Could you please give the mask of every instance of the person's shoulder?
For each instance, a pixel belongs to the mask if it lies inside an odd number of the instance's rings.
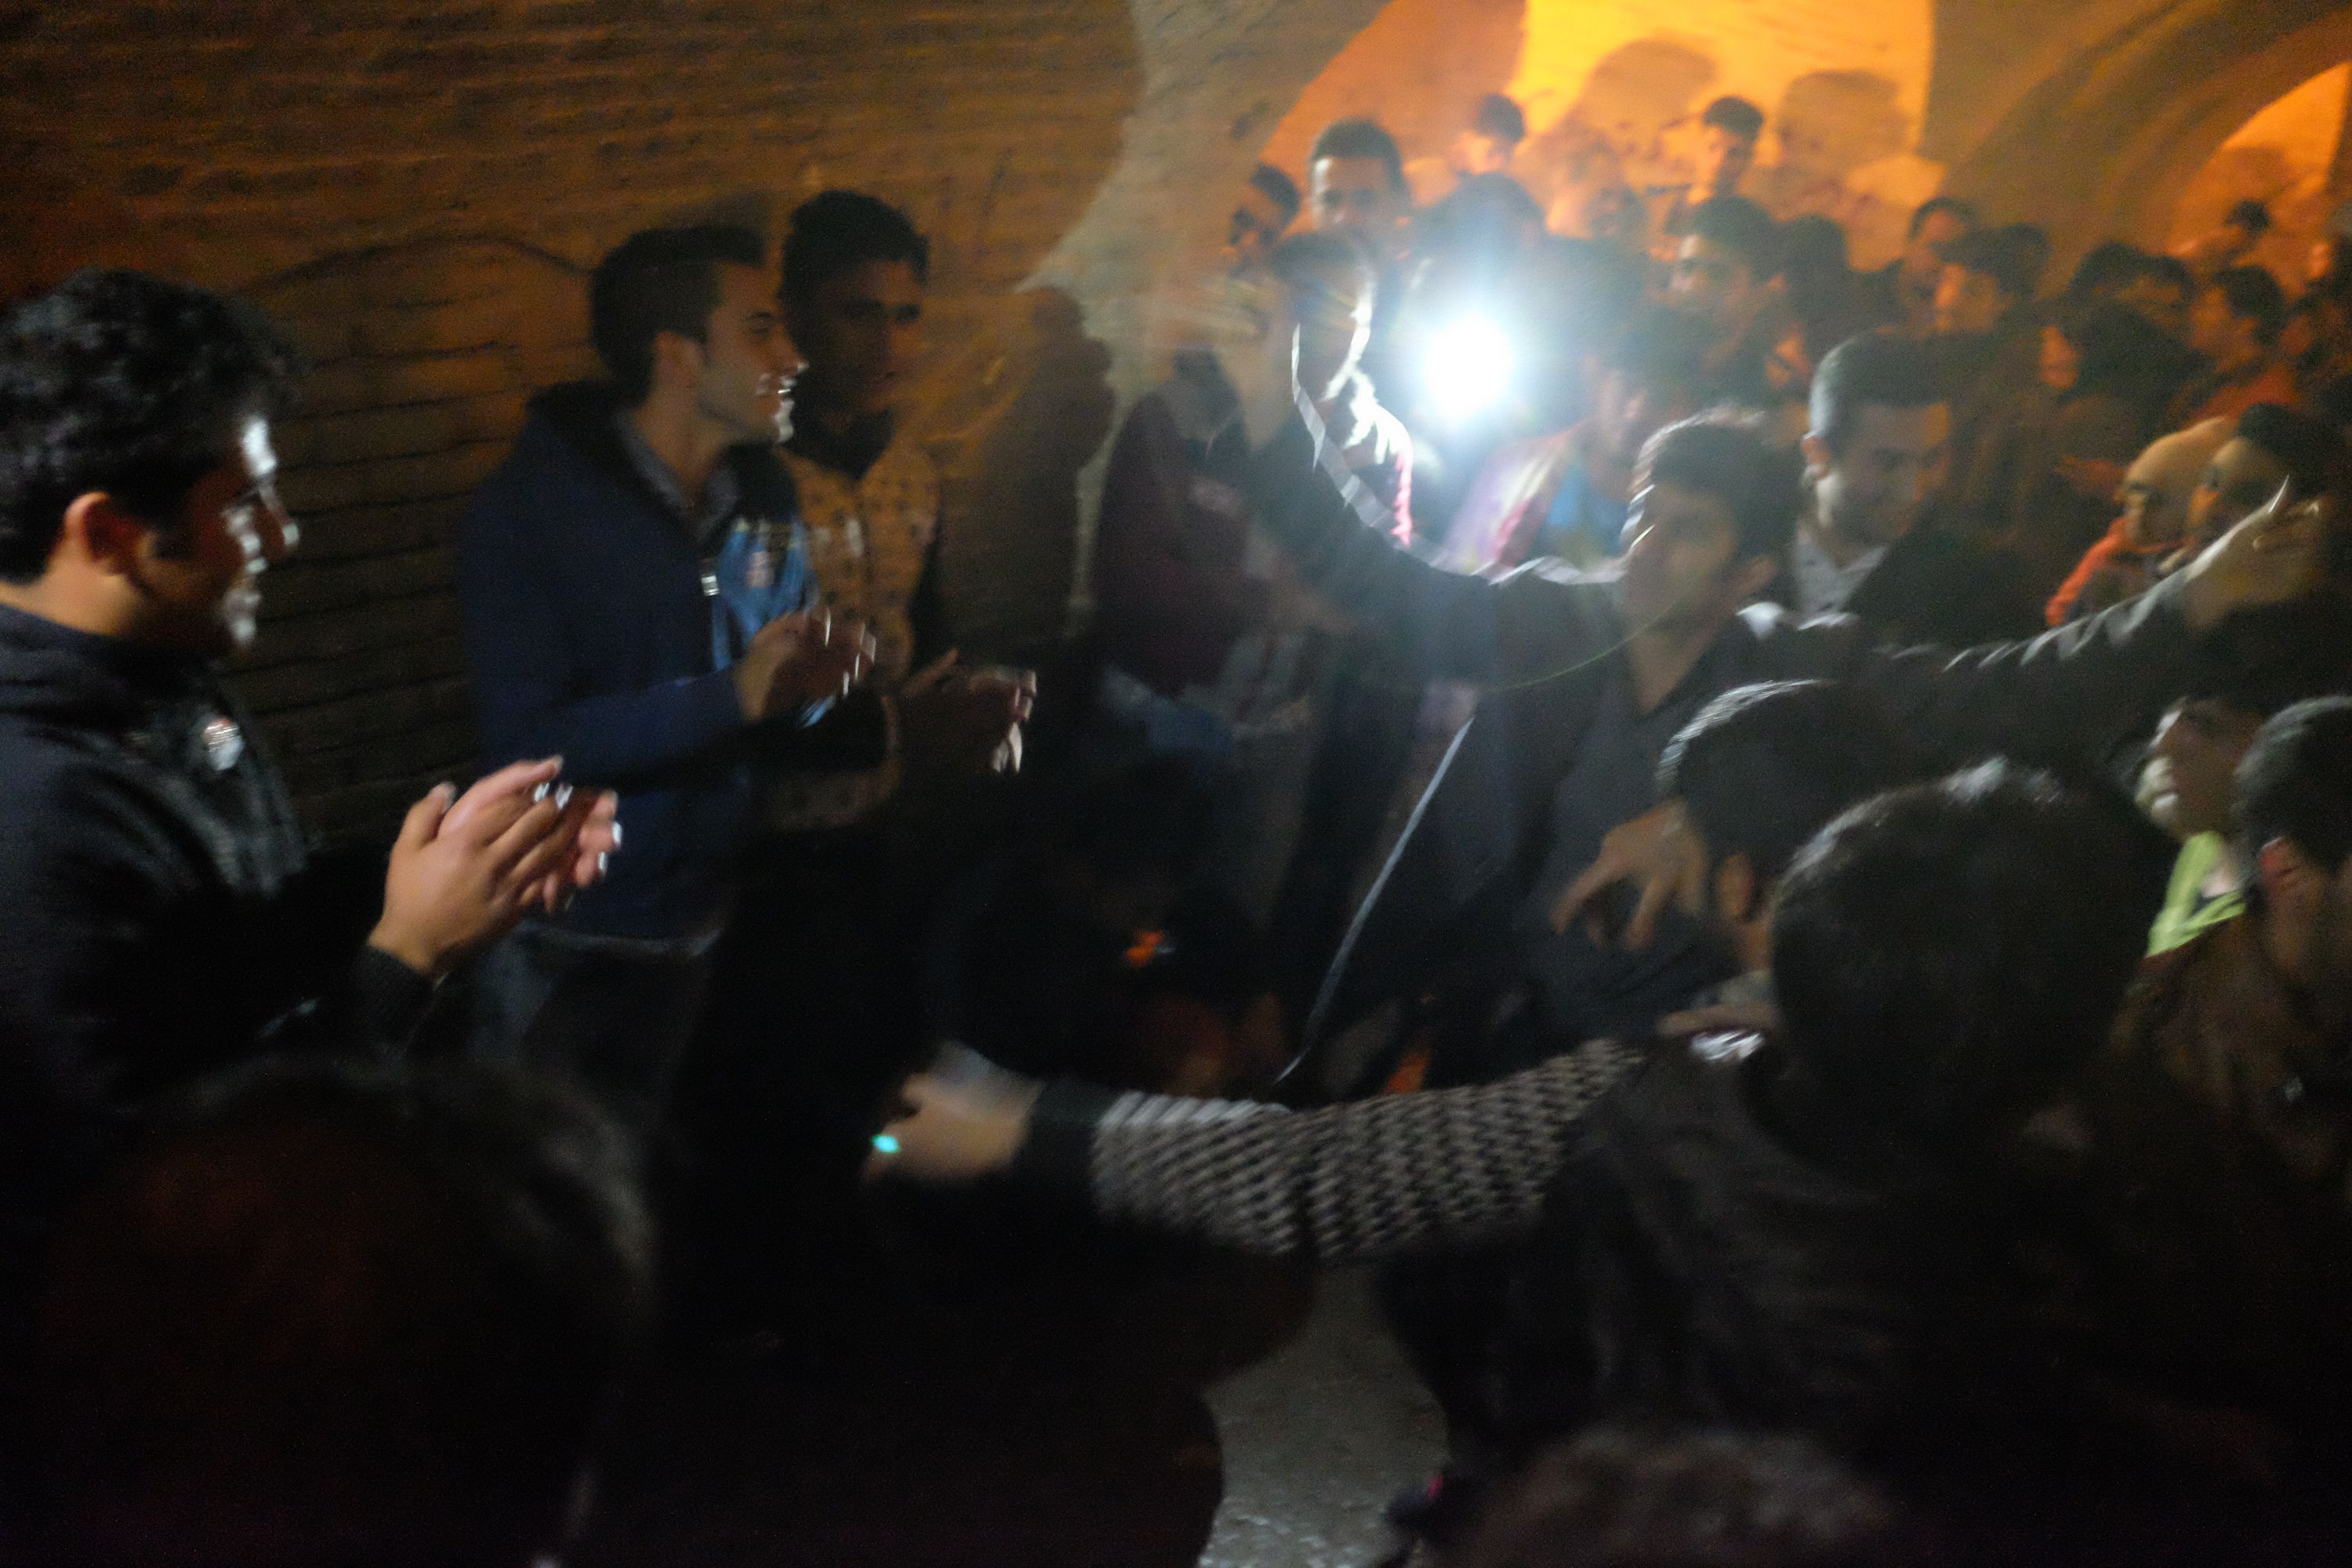
[[[68,724],[17,715],[0,716],[0,785],[9,797],[10,831],[0,835],[0,902],[36,884],[75,875],[102,877],[109,863],[147,858],[156,847],[178,837],[174,814],[150,780],[106,736]]]

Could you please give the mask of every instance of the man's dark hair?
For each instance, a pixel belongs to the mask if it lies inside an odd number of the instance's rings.
[[[2258,266],[2237,266],[2221,269],[2214,275],[2211,283],[2232,315],[2253,323],[2259,340],[2265,347],[2276,342],[2285,324],[2288,302],[2283,287],[2267,268]]]
[[[782,252],[782,293],[787,300],[806,301],[829,279],[871,262],[895,262],[908,265],[918,283],[929,285],[929,244],[903,212],[872,195],[846,190],[828,190],[801,204],[792,214]]]
[[[699,343],[707,342],[709,321],[719,300],[719,268],[724,264],[764,268],[767,247],[758,233],[738,225],[705,225],[643,231],[632,236],[598,263],[590,284],[590,337],[622,400],[630,406],[641,405],[651,393],[656,338],[664,331]]]
[[[1777,882],[1799,849],[1844,810],[1918,776],[1911,752],[1885,700],[1866,689],[1825,679],[1764,683],[1737,688],[1712,700],[1668,742],[1657,768],[1660,797],[1678,798],[1705,839],[1712,865],[1737,852],[1747,857],[1761,888]]]
[[[2109,239],[2095,246],[2084,256],[2069,277],[2064,291],[2068,300],[2080,301],[2116,292],[2142,277],[2147,254],[2137,246],[2119,239]]]
[[[2161,892],[2163,868],[2145,855],[2128,804],[2076,795],[2048,775],[1998,762],[1881,796],[1845,814],[1798,855],[1781,883],[1774,917],[1772,973],[1784,1019],[1790,1071],[1818,1136],[1896,1162],[1962,1156],[2041,1103],[2102,1040],[2140,956]]]
[[[2251,866],[2265,843],[2285,839],[2318,867],[2334,869],[2352,855],[2352,697],[2336,695],[2300,701],[2277,712],[2261,729],[2237,769],[2232,808],[2234,835],[2245,863]]]
[[[1727,95],[1717,98],[1709,103],[1702,113],[1701,121],[1703,126],[1719,129],[1733,136],[1751,142],[1760,135],[1765,124],[1765,113],[1754,103],[1738,96]]]
[[[2273,219],[2262,200],[2248,198],[2235,203],[2227,212],[2222,221],[2224,225],[2242,228],[2251,237],[2259,238],[2273,226]]]
[[[1296,218],[1301,205],[1301,194],[1297,184],[1286,172],[1269,163],[1261,162],[1253,169],[1247,183],[1273,202],[1281,212],[1286,225]]]
[[[86,269],[53,291],[15,307],[0,323],[0,578],[28,583],[44,574],[69,505],[81,495],[104,491],[138,516],[171,528],[196,482],[234,457],[246,419],[280,416],[293,405],[300,358],[286,333],[254,307],[200,288],[131,271]]]
[[[1625,330],[1612,337],[1600,355],[1603,367],[1623,373],[1635,385],[1697,394],[1706,384],[1706,357],[1713,342],[1707,323],[1693,315],[1658,306],[1642,308]]]
[[[2047,230],[2041,226],[2025,221],[2002,226],[1994,232],[2011,237],[2020,254],[2030,265],[2028,295],[2038,293],[2054,250],[2053,243]]]
[[[1946,263],[1990,276],[2003,292],[2018,302],[2032,300],[2046,254],[2032,237],[2012,227],[1977,229],[1955,241],[1946,252]]]
[[[580,1100],[520,1074],[475,1067],[396,1075],[359,1068],[264,1066],[226,1080],[130,1158],[62,1222],[37,1321],[34,1387],[48,1559],[102,1568],[164,1561],[203,1568],[293,1568],[296,1563],[512,1568],[561,1548],[590,1443],[648,1321],[652,1236],[619,1136]]]
[[[1780,274],[1782,259],[1778,224],[1761,205],[1745,197],[1729,195],[1708,198],[1690,209],[1687,234],[1727,249],[1741,259],[1754,281],[1764,282]]]
[[[2285,468],[2297,491],[2306,497],[2328,493],[2342,494],[2347,486],[2347,453],[2344,434],[2326,420],[2282,405],[2258,403],[2239,415],[2233,434],[2267,452]]]
[[[1729,510],[1736,530],[1735,561],[1764,556],[1779,561],[1788,553],[1802,499],[1801,466],[1794,453],[1767,441],[1759,420],[1747,414],[1710,411],[1664,427],[1646,442],[1637,465],[1637,487],[1667,481],[1714,498]]]
[[[1527,135],[1526,117],[1519,105],[1506,94],[1490,92],[1478,99],[1470,120],[1470,129],[1475,132],[1514,146]]]
[[[1837,453],[1858,421],[1864,406],[1874,405],[1911,410],[1947,401],[1949,395],[1939,355],[1925,341],[1876,331],[1847,340],[1826,354],[1815,373],[1810,394],[1811,430]]]
[[[1958,197],[1938,195],[1923,203],[1911,214],[1906,237],[1915,240],[1929,221],[1940,214],[1948,214],[1958,219],[1971,231],[1981,222],[1977,210],[1971,203]]]
[[[1602,1429],[1542,1452],[1505,1489],[1460,1555],[1458,1568],[1863,1568],[1901,1561],[1895,1544],[1895,1510],[1865,1481],[1802,1437],[1711,1432],[1638,1434]]]
[[[2138,275],[2177,293],[2185,300],[2192,299],[2196,291],[2196,279],[2188,266],[2176,257],[2149,253],[2141,258]]]
[[[1314,141],[1307,158],[1308,167],[1324,159],[1372,159],[1384,163],[1391,190],[1402,192],[1406,188],[1402,153],[1392,134],[1374,121],[1361,117],[1343,119],[1328,125]]]

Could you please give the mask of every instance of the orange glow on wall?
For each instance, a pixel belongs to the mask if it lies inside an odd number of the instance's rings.
[[[2182,246],[2212,228],[2233,204],[2245,198],[2264,201],[2277,226],[2255,255],[2290,281],[2301,279],[2306,253],[2342,193],[2331,194],[2327,187],[2352,91],[2352,64],[2318,74],[2263,109],[2229,138],[2190,182],[2175,210],[2170,243]]]

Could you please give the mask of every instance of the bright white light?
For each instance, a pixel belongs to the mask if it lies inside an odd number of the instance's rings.
[[[1513,352],[1502,330],[1490,319],[1474,316],[1458,320],[1433,333],[1424,363],[1424,392],[1441,417],[1457,421],[1470,417],[1491,405],[1503,395],[1513,369]]]

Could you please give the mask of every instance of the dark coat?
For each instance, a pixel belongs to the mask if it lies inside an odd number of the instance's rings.
[[[1342,946],[1309,1028],[1325,1031],[1375,1002],[1422,982],[1436,952],[1508,952],[1507,925],[1546,860],[1555,799],[1610,682],[1628,681],[1612,584],[1538,563],[1498,580],[1451,574],[1421,562],[1389,541],[1378,507],[1353,484],[1297,418],[1253,459],[1261,514],[1331,599],[1384,635],[1391,653],[1426,678],[1475,681],[1485,688],[1475,717],[1456,741]],[[1696,700],[1756,681],[1814,678],[1848,679],[1876,691],[1930,759],[1955,763],[1991,752],[2074,766],[2105,755],[2116,737],[2147,731],[2168,702],[2207,672],[2209,653],[2181,617],[2179,585],[2168,585],[2096,617],[2028,640],[1966,649],[1885,647],[1851,616],[1800,620],[1775,605],[1755,605],[1730,620],[1671,701]],[[1622,1020],[1599,1018],[1588,1033],[1606,1033]]]
[[[9,803],[8,830],[0,836],[0,1291],[11,1308],[24,1300],[25,1275],[57,1213],[127,1139],[144,1110],[212,1071],[278,1047],[341,1044],[383,1048],[404,1039],[430,994],[425,979],[362,942],[382,910],[383,861],[380,852],[314,858],[280,777],[243,712],[204,664],[0,608],[0,786]]]
[[[886,725],[873,698],[862,697],[809,731],[793,717],[749,725],[724,658],[726,602],[704,584],[720,570],[726,531],[705,540],[635,470],[614,425],[619,405],[609,387],[562,386],[538,399],[511,454],[474,495],[460,545],[459,588],[477,719],[486,763],[561,754],[568,779],[620,790],[624,847],[605,880],[580,896],[565,917],[569,927],[603,935],[678,937],[714,920],[727,904],[731,866],[757,828],[758,766],[865,767],[881,760]],[[740,489],[740,517],[791,533],[799,513],[789,477],[772,449],[753,445],[726,454]],[[772,570],[782,585],[805,574],[805,553],[793,547]]]

